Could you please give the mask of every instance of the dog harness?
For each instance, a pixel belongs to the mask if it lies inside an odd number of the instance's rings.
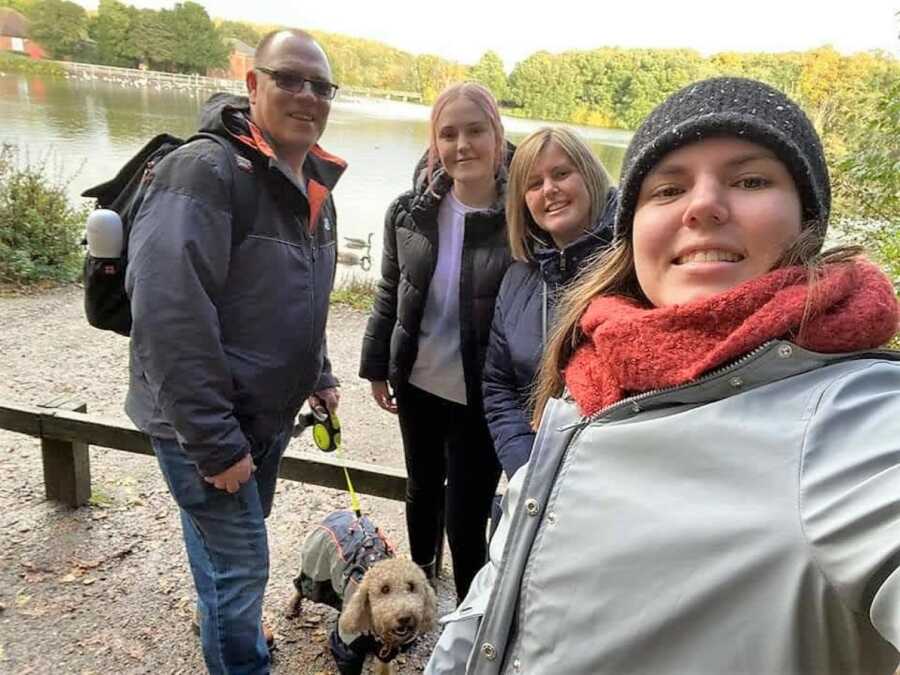
[[[340,611],[344,602],[348,600],[356,590],[367,570],[378,561],[394,557],[394,550],[382,533],[367,516],[357,518],[351,511],[337,511],[330,514],[308,536],[304,543],[300,574],[294,581],[295,587],[305,598],[329,605]]]
[[[304,540],[300,575],[294,579],[295,588],[307,599],[329,605],[339,611],[358,589],[363,577],[370,567],[382,560],[395,557],[394,549],[373,522],[366,516],[358,517],[351,511],[337,511],[330,514]],[[374,654],[380,661],[389,662],[412,645],[388,646],[372,635],[342,636],[336,627],[329,638],[330,648],[342,675],[349,675],[361,672],[366,654]]]

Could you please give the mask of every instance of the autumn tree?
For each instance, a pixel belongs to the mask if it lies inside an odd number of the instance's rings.
[[[581,92],[581,84],[578,77],[579,73],[573,62],[546,52],[538,52],[516,65],[510,76],[510,99],[521,108],[526,115],[540,119],[567,121],[578,107],[578,97]]]
[[[499,55],[492,51],[487,51],[475,65],[469,71],[469,79],[473,80],[482,84],[490,90],[498,101],[505,101],[508,95],[508,85],[507,76],[503,67],[503,62]]]
[[[221,36],[225,38],[229,37],[238,39],[250,46],[255,48],[262,37],[263,33],[251,24],[241,21],[224,20],[218,24],[218,29]]]

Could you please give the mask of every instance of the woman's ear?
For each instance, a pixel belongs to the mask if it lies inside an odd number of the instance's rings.
[[[349,602],[344,605],[339,620],[339,628],[342,633],[349,634],[361,634],[371,631],[369,593],[368,574],[362,580]]]

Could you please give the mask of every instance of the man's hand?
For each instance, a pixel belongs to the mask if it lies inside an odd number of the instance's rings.
[[[387,381],[371,381],[371,387],[372,395],[377,404],[384,410],[393,414],[397,414],[397,406],[395,398]]]
[[[213,476],[204,477],[205,481],[213,485],[218,489],[225,490],[231,494],[235,493],[239,490],[241,485],[249,480],[253,472],[256,468],[249,453],[240,460],[222,472]]]
[[[308,398],[308,404],[311,409],[319,409],[323,404],[329,413],[335,413],[338,407],[340,399],[340,392],[338,388],[334,387],[330,387],[316,392]]]

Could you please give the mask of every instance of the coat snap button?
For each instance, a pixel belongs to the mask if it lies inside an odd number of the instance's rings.
[[[631,404],[631,409],[633,413],[638,413],[642,410],[641,409],[640,405],[636,402],[635,402]]]
[[[779,358],[791,358],[793,350],[791,346],[787,344],[779,346],[778,353]]]
[[[729,382],[732,387],[737,388],[742,387],[744,383],[743,378],[736,376],[731,378]]]
[[[481,653],[487,660],[492,661],[496,658],[496,649],[492,644],[488,643],[484,643],[481,647]]]
[[[521,665],[520,661],[517,657],[513,662],[513,668],[515,671],[519,671],[521,667]]]
[[[539,507],[537,500],[532,498],[525,501],[526,510],[529,516],[534,516],[538,513]]]

